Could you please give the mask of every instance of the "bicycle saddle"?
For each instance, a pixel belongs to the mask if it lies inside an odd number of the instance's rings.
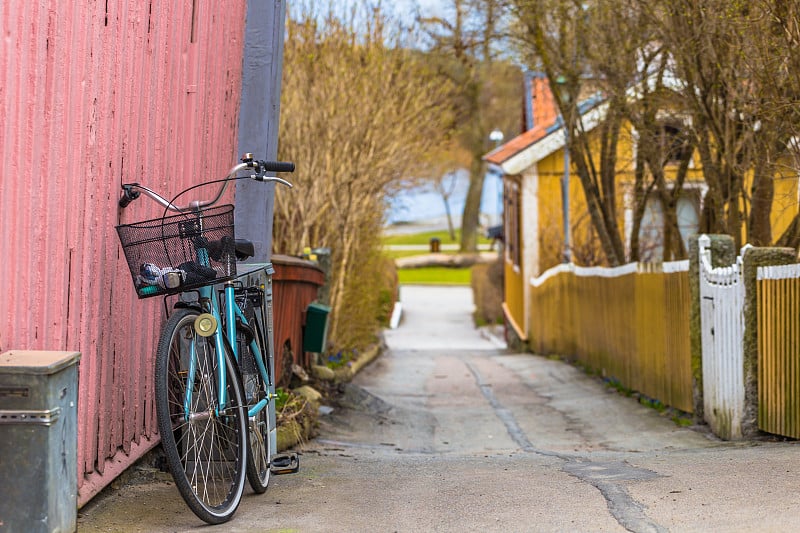
[[[241,261],[254,256],[255,251],[254,249],[254,245],[251,241],[244,239],[235,239],[235,253],[237,260]]]
[[[224,256],[234,252],[236,259],[242,261],[253,256],[255,252],[254,245],[251,241],[244,239],[235,239],[232,241],[230,237],[225,236],[222,239],[214,241],[206,241],[201,245],[208,249],[210,257],[216,261],[222,261]]]

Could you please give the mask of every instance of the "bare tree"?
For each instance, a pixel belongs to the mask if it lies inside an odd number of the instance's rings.
[[[462,163],[469,171],[469,184],[461,224],[462,228],[460,248],[462,252],[476,252],[481,199],[486,170],[482,157],[490,148],[488,136],[490,131],[496,128],[512,131],[519,122],[520,108],[521,76],[518,69],[507,62],[496,61],[494,44],[497,39],[497,29],[501,16],[500,0],[451,0],[449,4],[450,16],[425,18],[421,20],[433,42],[430,54],[439,57],[440,72],[454,87],[452,102],[456,111],[454,128],[461,154],[467,156]]]
[[[704,231],[729,233],[739,245],[744,237],[754,244],[766,245],[773,242],[771,222],[776,165],[788,155],[789,141],[797,133],[798,115],[796,103],[799,92],[797,68],[800,64],[797,43],[797,3],[775,0],[760,0],[756,2],[731,2],[727,0],[677,0],[668,4],[647,0],[642,0],[659,30],[659,38],[668,48],[678,75],[684,84],[681,96],[691,117],[691,131],[702,162],[704,178],[708,186],[701,224]],[[745,178],[751,171],[753,180],[748,188]],[[790,226],[787,242],[792,240]]]
[[[621,265],[626,259],[624,239],[619,224],[619,192],[617,188],[619,166],[619,145],[625,123],[632,118],[634,110],[629,104],[628,89],[647,78],[647,69],[638,53],[647,39],[638,12],[625,0],[610,0],[606,2],[580,2],[573,0],[510,0],[515,22],[513,29],[521,55],[532,69],[543,71],[551,81],[551,87],[564,124],[567,148],[585,194],[589,216],[607,263],[611,265]],[[586,132],[581,106],[600,105],[601,99],[606,107],[604,119],[597,127],[594,142]],[[636,185],[636,222],[643,216],[648,188],[645,184],[646,174],[639,173]],[[592,96],[596,99],[594,104],[586,103]],[[645,128],[645,121],[640,121],[639,127]]]
[[[444,127],[451,122],[447,115],[448,88],[430,68],[421,53],[402,48],[404,33],[379,9],[355,9],[347,21],[332,12],[320,13],[316,7],[300,12],[290,9],[287,19],[279,154],[298,163],[294,178],[297,186],[294,192],[281,191],[276,195],[275,250],[297,254],[306,246],[331,248],[332,256],[330,336],[341,346],[352,347],[373,335],[377,316],[368,298],[376,297],[378,253],[386,197],[404,177],[415,174],[427,151],[434,149],[445,136]]]
[[[445,209],[448,226],[448,233],[451,241],[456,241],[456,236],[455,229],[452,218],[450,203],[450,199],[455,189],[457,182],[457,176],[455,172],[450,172],[440,176],[433,181],[434,190],[439,194],[443,201]]]
[[[616,219],[617,147],[626,122],[634,128],[636,137],[633,230],[628,248],[633,260],[643,244],[638,242],[642,218],[651,199],[663,206],[664,226],[661,232],[665,259],[686,257],[678,225],[677,206],[687,193],[684,185],[694,153],[698,154],[707,189],[701,215],[701,231],[729,233],[740,243],[744,237],[756,244],[800,245],[800,213],[781,236],[772,235],[775,176],[795,172],[797,165],[790,159],[800,131],[800,113],[796,104],[800,94],[800,8],[795,1],[767,0],[744,2],[725,0],[610,0],[585,2],[577,0],[509,0],[515,20],[514,33],[529,65],[545,72],[554,83],[552,87],[565,122],[573,164],[583,186],[593,226],[608,262],[615,265],[623,256]],[[576,104],[594,91],[600,91],[606,103],[605,123],[598,126],[598,143],[590,148]],[[675,165],[668,181],[665,164]]]
[[[800,244],[800,211],[796,210],[792,221],[781,236],[772,236],[771,217],[774,195],[773,176],[785,173],[795,176],[800,165],[797,139],[800,134],[800,108],[796,105],[800,95],[800,6],[795,2],[785,2],[781,0],[758,0],[753,2],[751,18],[755,18],[759,23],[760,31],[748,31],[745,35],[752,41],[752,50],[747,56],[749,75],[758,88],[759,115],[757,119],[760,133],[756,137],[757,148],[748,232],[751,242],[760,246],[774,242],[779,245],[797,248]],[[781,161],[791,161],[788,169]]]

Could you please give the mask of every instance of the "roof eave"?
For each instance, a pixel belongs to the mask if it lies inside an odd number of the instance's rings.
[[[520,174],[534,164],[564,147],[565,143],[565,128],[561,127],[502,162],[500,166],[505,174],[510,175]],[[582,118],[584,131],[591,131],[604,119],[608,110],[608,102],[603,102],[585,113]]]

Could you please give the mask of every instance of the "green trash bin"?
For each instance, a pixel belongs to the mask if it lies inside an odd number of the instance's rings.
[[[321,353],[325,352],[327,330],[328,318],[330,311],[330,307],[319,303],[310,303],[306,311],[306,320],[303,341],[303,348],[304,352]]]

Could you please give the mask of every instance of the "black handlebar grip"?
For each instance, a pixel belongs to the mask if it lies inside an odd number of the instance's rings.
[[[293,172],[295,169],[295,164],[291,162],[262,161],[259,164],[264,172]]]
[[[125,193],[123,193],[118,202],[119,207],[122,208],[126,208],[133,200]]]
[[[138,183],[133,183],[129,184],[122,184],[123,193],[118,202],[119,208],[126,208],[129,204],[140,196],[140,192],[133,189],[134,186],[138,185]]]

